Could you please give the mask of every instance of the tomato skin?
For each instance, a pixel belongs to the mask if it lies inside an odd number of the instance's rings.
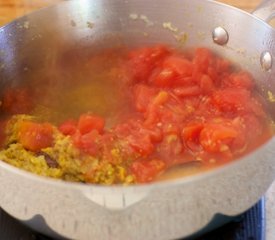
[[[213,94],[212,98],[213,104],[223,111],[230,112],[235,112],[243,111],[247,110],[246,105],[247,107],[247,104],[250,100],[250,92],[244,89],[229,88],[225,88],[227,89],[218,90]]]
[[[193,64],[188,60],[180,56],[172,55],[170,56],[169,56],[164,60],[160,69],[157,69],[155,73],[150,77],[149,82],[155,86],[158,87],[170,87],[178,85],[181,85],[182,82],[185,83],[187,78],[191,77],[192,75]]]
[[[166,165],[163,161],[156,159],[152,159],[154,160],[142,160],[134,161],[131,166],[130,169],[132,173],[135,177],[137,182],[140,183],[146,183],[150,182],[156,178],[156,177],[166,169]]]
[[[100,148],[100,142],[101,136],[97,130],[92,130],[91,132],[81,135],[78,131],[73,137],[73,139],[74,145],[81,149],[86,153],[92,156],[96,156],[96,153],[97,155]]]
[[[256,116],[263,117],[265,114],[263,106],[260,101],[256,98],[251,96],[251,92],[245,89],[241,88],[225,88],[227,89],[217,90],[212,96],[212,102],[214,106],[215,106],[222,111],[236,115],[241,114],[252,113],[256,115]]]
[[[96,130],[101,133],[103,132],[105,124],[105,120],[102,118],[94,115],[88,114],[84,114],[80,116],[77,127],[81,134],[86,134],[92,131],[92,130]]]
[[[194,123],[189,123],[189,124],[183,127],[182,131],[181,136],[183,140],[184,145],[190,150],[196,152],[201,150],[200,144],[199,141],[199,137],[201,132],[204,127],[204,125],[203,123],[199,123],[193,122]]]
[[[201,130],[200,135],[200,143],[204,149],[208,152],[225,152],[229,150],[229,146],[227,145],[231,144],[234,139],[237,138],[238,134],[237,130],[232,126],[228,126],[224,124],[224,122],[220,123],[211,123],[205,124],[204,128]]]
[[[166,68],[163,68],[155,70],[149,80],[149,81],[153,86],[160,87],[172,87],[175,83],[176,77],[177,79],[177,75],[172,69]]]
[[[229,75],[230,69],[230,63],[228,60],[219,58],[219,57],[213,55],[213,54],[209,49],[203,48],[197,48],[195,52],[195,55],[193,59],[193,66],[194,64],[192,77],[197,80],[201,79],[202,75],[207,75],[212,81],[215,87],[219,87],[221,85],[221,81],[225,76]]]
[[[65,135],[69,135],[71,136],[75,134],[77,130],[77,121],[73,120],[68,120],[64,122],[59,126],[59,131]]]
[[[180,137],[176,134],[169,134],[164,137],[162,142],[159,144],[158,148],[158,152],[163,159],[165,159],[167,166],[171,166],[175,164],[176,158],[178,156],[183,152],[183,146]]]
[[[39,151],[44,148],[51,147],[53,144],[53,128],[51,124],[47,123],[37,123],[29,121],[24,121],[20,123],[19,127],[19,131],[18,138],[19,136],[19,141],[23,146],[26,149],[34,152]]]
[[[254,83],[251,76],[246,72],[240,72],[238,73],[234,73],[229,76],[223,80],[222,84],[226,87],[241,88],[249,90],[252,90],[254,87]]]
[[[201,155],[203,152],[204,158],[208,154],[217,153],[222,154],[221,157],[232,157],[232,153],[234,153],[244,148],[246,140],[244,121],[239,117],[234,119],[216,118],[209,119],[207,122],[203,123],[190,122],[188,125],[183,127],[182,134],[182,138],[185,146],[189,149],[194,153]]]
[[[98,152],[100,148],[99,142],[102,137],[103,129],[104,131],[105,121],[103,118],[90,114],[82,114],[78,121],[72,120],[68,120],[63,123],[59,126],[59,131],[65,135],[68,135],[72,137],[73,144],[78,148],[82,150],[86,153],[90,155],[95,156]]]
[[[195,64],[195,73],[199,72],[208,74],[207,73],[209,67],[213,61],[213,56],[211,52],[208,49],[204,48],[197,48],[195,51],[195,55],[193,61],[194,66]]]
[[[149,105],[152,99],[155,95],[156,94],[156,90],[152,88],[145,85],[139,84],[134,87],[134,100],[136,109],[140,112],[146,112]]]
[[[159,106],[164,104],[168,101],[169,97],[169,96],[168,92],[161,90],[163,91],[159,91],[158,93],[153,99],[151,103],[151,104],[155,106]]]
[[[178,134],[180,131],[180,126],[178,124],[174,123],[163,123],[162,126],[162,130],[165,135],[174,134]]]
[[[201,79],[200,80],[200,87],[202,92],[205,93],[209,93],[215,90],[215,87],[213,81],[210,77],[209,75],[204,75],[206,74],[202,75]]]
[[[162,141],[162,133],[158,128],[148,127],[147,127],[140,122],[133,120],[126,123],[118,125],[114,130],[114,133],[118,138],[123,139],[127,142],[130,147],[138,154],[142,156],[147,156],[153,152],[155,148],[154,144],[159,142]]]
[[[163,63],[163,68],[165,69],[169,69],[179,76],[184,77],[188,77],[192,76],[193,65],[190,61],[186,59],[181,56],[179,56],[173,55],[175,56],[170,56],[165,59]]]
[[[153,153],[155,148],[154,147],[154,146],[149,135],[145,134],[134,133],[136,134],[134,135],[129,135],[126,139],[126,140],[129,144],[134,150],[134,151],[142,156],[147,156]]]
[[[144,115],[145,119],[144,126],[149,128],[157,123],[160,119],[160,113],[159,115],[160,109],[162,109],[164,104],[169,100],[170,96],[168,92],[161,90],[163,91],[159,91],[151,100],[148,106],[147,112]]]
[[[182,137],[184,141],[187,141],[196,139],[199,135],[201,131],[204,127],[204,124],[202,123],[190,123],[190,124],[184,127],[182,131]]]
[[[169,54],[169,50],[166,46],[158,45],[160,46],[140,48],[134,50],[130,52],[128,57],[129,57],[130,70],[132,74],[135,81],[142,82],[146,82],[152,72],[154,67],[158,65],[162,61],[165,56]]]
[[[202,91],[200,87],[196,85],[190,86],[174,88],[174,94],[179,97],[184,98],[184,97],[197,96],[201,94],[202,92]]]

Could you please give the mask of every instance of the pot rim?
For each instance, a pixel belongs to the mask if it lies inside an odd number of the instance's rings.
[[[34,16],[40,14],[41,12],[48,11],[57,7],[61,7],[63,5],[79,2],[78,0],[71,0],[69,1],[65,1],[61,2],[35,10],[27,14],[16,18],[2,26],[0,26],[0,32],[4,31],[6,27],[16,22],[20,21],[24,21],[26,17],[30,16]],[[196,1],[204,3],[204,5],[206,1],[208,4],[219,5],[225,8],[240,12],[259,21],[267,27],[273,30],[275,29],[265,21],[262,19],[253,14],[253,12],[251,13],[244,10],[236,7],[232,5],[227,4],[222,2],[218,2],[215,0],[196,0]],[[126,3],[130,0],[125,0],[125,4]],[[90,1],[88,0],[87,0],[85,1]]]

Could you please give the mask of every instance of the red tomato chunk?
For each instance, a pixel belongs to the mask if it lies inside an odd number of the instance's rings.
[[[196,50],[193,59],[176,50],[163,46],[152,47],[135,49],[129,53],[128,64],[132,79],[131,88],[133,92],[131,101],[134,107],[132,113],[134,117],[110,129],[104,129],[104,120],[94,116],[81,116],[78,122],[77,128],[80,135],[95,130],[87,135],[78,136],[76,145],[93,155],[99,154],[97,142],[100,136],[105,132],[112,135],[113,143],[110,145],[120,145],[122,151],[127,152],[125,161],[130,161],[129,170],[136,177],[136,181],[141,183],[151,181],[168,168],[191,161],[197,160],[205,164],[213,163],[213,157],[216,162],[229,161],[242,155],[257,145],[252,139],[262,140],[269,135],[268,118],[261,103],[258,99],[253,80],[247,72],[233,70],[229,61],[216,57],[209,49],[201,48]],[[69,123],[65,123],[60,128],[63,133],[74,134],[76,125]],[[253,138],[249,130],[254,127]]]
[[[123,160],[129,164],[129,170],[135,177],[137,182],[143,183],[152,181],[159,175],[169,168],[179,164],[197,160],[204,164],[217,163],[231,160],[240,156],[259,144],[252,139],[263,140],[269,133],[268,118],[254,88],[253,78],[246,72],[233,70],[229,62],[216,56],[208,49],[200,48],[196,50],[193,59],[174,49],[170,49],[165,46],[153,46],[155,47],[140,48],[130,51],[126,60],[131,79],[130,86],[133,98],[128,100],[132,103],[133,109],[127,120],[110,129],[106,129],[104,121],[101,117],[85,114],[80,117],[77,123],[70,121],[63,123],[59,128],[64,134],[72,135],[75,145],[87,153],[91,155],[106,159],[108,150],[102,153],[102,137],[107,134],[112,137],[107,148],[119,147]],[[252,138],[249,130],[252,126],[254,129]],[[106,154],[105,158],[102,154]]]
[[[79,149],[84,155],[97,160],[98,168],[105,166],[120,164],[116,170],[119,176],[133,175],[135,183],[145,183],[153,181],[166,171],[174,167],[191,162],[197,162],[202,166],[216,166],[240,157],[254,149],[268,139],[272,134],[270,119],[256,90],[253,78],[249,73],[232,66],[230,62],[217,56],[209,50],[204,48],[196,49],[193,55],[162,45],[148,47],[136,48],[126,52],[121,63],[121,70],[114,71],[123,73],[123,80],[120,84],[121,89],[126,89],[122,99],[121,108],[115,114],[115,120],[111,120],[93,113],[84,113],[76,119],[70,119],[60,124],[58,128],[59,132],[71,139],[73,146]],[[47,123],[37,123],[26,121],[19,126],[20,142],[27,150],[38,151],[52,145],[53,137],[53,126]],[[21,110],[29,110],[31,103],[25,90],[11,90],[4,95],[2,111],[20,114]],[[93,179],[96,170],[87,164],[86,180]],[[19,103],[14,106],[13,102]]]
[[[20,124],[19,129],[19,142],[27,149],[33,151],[39,151],[44,148],[50,147],[53,143],[53,128],[51,124],[47,123],[37,123],[29,121],[24,121]]]

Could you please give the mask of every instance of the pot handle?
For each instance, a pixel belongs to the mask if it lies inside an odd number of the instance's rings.
[[[124,191],[126,192],[118,191],[111,191],[111,190],[107,192],[105,191],[102,192],[98,191],[86,190],[88,191],[83,192],[85,197],[89,200],[98,205],[106,209],[111,210],[123,210],[141,201],[149,195],[149,192],[145,191]]]
[[[261,3],[252,13],[254,15],[266,22],[269,22],[271,19],[275,17],[275,1],[273,0],[263,0]]]

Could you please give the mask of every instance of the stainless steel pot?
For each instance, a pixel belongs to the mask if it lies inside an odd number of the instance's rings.
[[[108,187],[63,182],[36,176],[17,169],[0,161],[0,204],[3,209],[36,230],[55,237],[60,236],[75,239],[121,239],[174,239],[191,235],[208,225],[218,215],[234,216],[243,212],[257,202],[275,178],[275,137],[263,146],[245,157],[218,169],[198,175],[170,181],[139,186],[123,187],[118,186]],[[57,6],[42,10],[22,18],[0,29],[0,71],[1,87],[24,81],[35,71],[39,82],[45,73],[50,75],[55,63],[54,59],[70,49],[80,49],[84,53],[95,47],[115,46],[120,44],[135,45],[146,43],[163,42],[186,47],[199,46],[207,46],[225,57],[233,60],[252,73],[265,98],[275,92],[275,88],[273,58],[275,54],[275,31],[266,23],[255,16],[229,6],[212,1],[196,0],[115,0],[78,0],[65,2]],[[273,16],[271,10],[275,5],[275,1],[265,1],[255,14],[266,20]],[[273,117],[275,113],[275,102],[269,101],[269,107]],[[218,221],[215,226],[222,223]]]

